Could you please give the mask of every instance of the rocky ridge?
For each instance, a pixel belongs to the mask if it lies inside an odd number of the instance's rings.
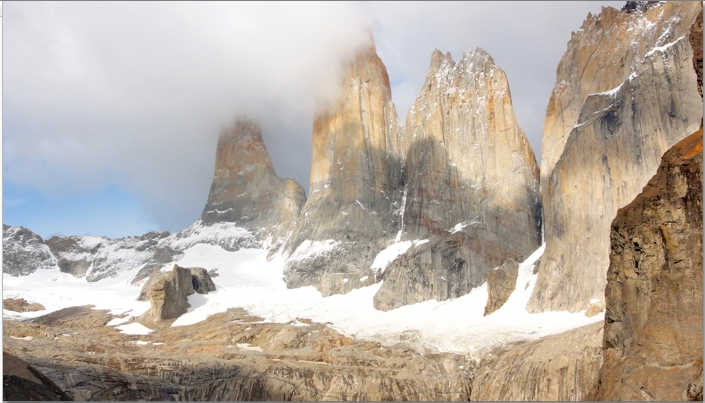
[[[698,74],[694,67],[694,46],[689,39],[703,5],[698,2],[663,2],[646,10],[628,13],[605,7],[599,15],[589,15],[579,31],[573,34],[557,72],[557,82],[547,108],[542,146],[541,182],[544,213],[546,250],[539,267],[538,282],[528,308],[533,312],[556,310],[579,311],[588,307],[590,300],[603,299],[608,264],[609,226],[618,209],[633,199],[653,175],[664,152],[671,146],[697,129],[703,116],[703,103],[698,88]]]
[[[175,234],[150,232],[139,237],[135,236],[112,239],[106,237],[84,236],[53,237],[45,241],[37,234],[23,227],[3,226],[3,272],[13,276],[27,275],[38,270],[55,268],[79,278],[85,277],[88,282],[95,282],[115,276],[119,273],[141,267],[142,269],[136,276],[134,283],[139,283],[166,264],[171,263],[183,256],[183,251],[198,244],[217,245],[228,251],[236,251],[242,248],[262,248],[265,243],[252,232],[233,223],[215,223],[205,227],[200,221]]]

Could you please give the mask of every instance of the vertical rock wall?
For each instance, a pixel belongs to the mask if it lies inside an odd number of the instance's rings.
[[[605,317],[604,360],[594,398],[600,400],[697,400],[702,400],[703,314],[703,186],[702,129],[680,142],[665,154],[659,170],[637,198],[620,210],[612,223],[610,263],[605,293],[607,308]]]
[[[429,239],[429,243],[414,248],[390,264],[384,273],[384,283],[375,296],[374,307],[385,310],[430,299],[442,300],[463,296],[486,281],[486,271],[499,265],[507,258],[522,260],[540,246],[539,172],[533,152],[514,115],[507,76],[483,49],[466,52],[456,64],[449,55],[435,50],[424,85],[408,115],[406,125],[406,141],[410,144],[405,159],[406,175],[402,214],[397,240]]]
[[[702,2],[665,2],[647,10],[628,13],[607,7],[598,15],[590,15],[568,44],[568,49],[558,67],[557,82],[548,105],[542,147],[542,193],[544,213],[546,250],[541,260],[536,287],[527,308],[533,312],[556,310],[579,311],[588,307],[590,299],[602,299],[609,259],[609,226],[617,211],[635,197],[654,173],[664,152],[671,146],[698,128],[703,115],[703,105],[693,60],[694,54],[690,39],[695,20],[702,9]]]

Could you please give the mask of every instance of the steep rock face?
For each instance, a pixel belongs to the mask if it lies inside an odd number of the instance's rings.
[[[3,254],[2,258],[3,262],[3,272],[15,276],[21,276],[30,274],[39,269],[48,269],[56,267],[57,261],[53,254],[40,236],[30,230],[23,227],[16,227],[8,226],[3,224]]]
[[[150,300],[151,309],[140,317],[139,321],[145,325],[152,326],[160,324],[164,321],[177,318],[187,311],[189,307],[188,296],[195,293],[206,294],[210,291],[215,291],[216,288],[205,268],[185,268],[175,265],[171,271],[155,273],[144,285],[138,300]]]
[[[698,396],[693,387],[699,384],[700,396],[702,400],[703,314],[703,225],[702,184],[703,176],[702,129],[685,139],[666,153],[657,173],[639,195],[631,203],[620,210],[612,223],[610,264],[605,293],[607,308],[605,317],[604,362],[594,398],[602,400],[692,400]]]
[[[527,308],[533,312],[552,310],[579,311],[588,307],[590,299],[602,299],[608,265],[609,226],[618,209],[636,196],[656,170],[662,155],[668,148],[698,128],[703,115],[703,106],[693,61],[694,53],[690,40],[693,24],[702,9],[701,2],[666,2],[646,10],[629,13],[610,8],[595,16],[590,15],[568,44],[568,49],[558,67],[557,82],[548,105],[544,126],[541,176],[546,249],[540,264],[537,284]]]
[[[463,295],[484,282],[487,270],[498,266],[507,258],[521,259],[540,247],[539,172],[532,149],[515,119],[506,75],[483,49],[475,49],[464,54],[456,64],[449,55],[435,50],[425,84],[406,118],[406,140],[410,145],[405,157],[406,181],[403,193],[400,228],[396,240],[431,239],[430,243],[393,262],[384,274],[384,283],[375,296],[375,307],[384,310],[430,299],[442,300]],[[459,271],[462,276],[462,282],[453,282]],[[407,268],[412,261],[415,270],[410,274]]]
[[[586,400],[599,372],[602,361],[601,341],[603,334],[603,324],[600,322],[534,341],[508,347],[482,362],[473,381],[471,400],[476,401],[577,401]]]
[[[511,259],[495,269],[487,272],[487,279],[488,301],[486,306],[484,315],[488,315],[502,307],[516,288],[516,283],[518,276],[518,271],[519,265],[515,260]]]
[[[306,200],[305,193],[302,187],[292,179],[283,179],[277,176],[262,137],[262,132],[258,124],[249,118],[240,118],[235,122],[233,127],[223,130],[220,135],[216,152],[215,172],[208,198],[201,217],[202,223],[207,226],[221,222],[233,223],[259,234],[262,240],[272,235],[274,243],[290,230]]]
[[[371,39],[369,46],[359,51],[347,67],[343,84],[343,98],[337,106],[314,118],[312,160],[309,197],[285,252],[288,257],[285,270],[285,277],[288,287],[315,285],[323,295],[342,293],[373,282],[373,274],[370,267],[377,253],[387,246],[386,241],[393,238],[398,221],[394,211],[403,179],[402,149],[395,107],[392,102],[388,75]]]

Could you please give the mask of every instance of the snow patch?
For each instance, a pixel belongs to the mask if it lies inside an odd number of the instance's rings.
[[[116,328],[126,334],[133,335],[145,335],[150,333],[154,330],[148,328],[145,326],[137,322],[133,322],[128,324],[117,326]]]
[[[300,244],[288,260],[293,261],[300,261],[307,260],[315,256],[328,254],[338,248],[341,242],[330,239],[323,241],[314,241],[306,240]]]
[[[645,54],[644,58],[650,57],[651,56],[657,52],[659,52],[663,53],[669,48],[673,46],[680,41],[686,37],[682,36],[674,41],[662,46],[659,46],[655,47],[647,53]]]
[[[375,258],[370,268],[376,272],[383,273],[388,265],[399,256],[407,252],[411,246],[419,246],[429,241],[427,240],[421,240],[397,242],[380,251]]]

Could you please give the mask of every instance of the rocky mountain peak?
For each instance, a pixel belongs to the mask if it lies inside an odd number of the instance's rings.
[[[449,53],[433,52],[426,80],[407,117],[405,128],[408,145],[404,158],[406,177],[400,211],[401,221],[396,241],[428,241],[422,245],[414,247],[386,267],[383,284],[375,297],[375,308],[386,310],[429,299],[443,300],[464,295],[485,281],[487,270],[498,266],[507,258],[526,257],[540,245],[540,207],[538,203],[538,167],[532,150],[514,115],[506,75],[483,49],[476,48],[464,54],[456,64]]]
[[[232,127],[223,129],[219,138],[216,154],[215,172],[208,198],[200,220],[206,225],[225,222],[234,223],[255,232],[261,232],[262,238],[274,235],[278,240],[296,220],[305,200],[304,189],[292,179],[282,179],[277,176],[263,140],[261,127],[252,119],[247,117],[237,118]]]
[[[375,282],[370,267],[375,256],[386,244],[386,240],[393,237],[397,221],[394,205],[398,198],[403,171],[401,157],[403,149],[395,107],[391,99],[391,90],[387,71],[372,42],[348,61],[342,85],[343,95],[340,103],[314,119],[310,195],[285,252],[289,256],[286,268],[287,284],[291,287],[314,285],[325,294],[345,292],[363,285]]]

